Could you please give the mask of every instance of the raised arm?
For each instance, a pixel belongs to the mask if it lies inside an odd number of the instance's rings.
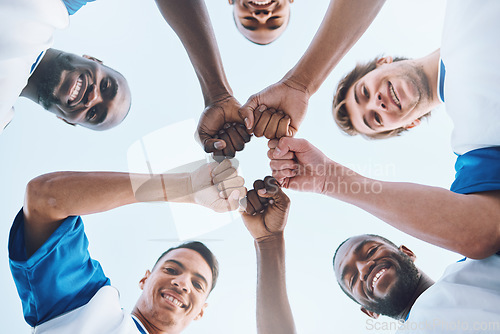
[[[286,290],[285,256],[285,247],[283,233],[286,224],[290,203],[289,199],[279,187],[275,179],[268,176],[263,180],[254,181],[254,189],[249,191],[241,203],[246,209],[242,214],[243,221],[254,239],[257,258],[257,328],[259,334],[290,334],[295,333],[295,326]]]
[[[225,140],[217,138],[217,133],[223,128],[224,124],[237,122],[243,125],[243,121],[239,116],[238,111],[240,104],[232,95],[232,91],[225,74],[217,43],[207,9],[203,0],[156,0],[160,12],[179,37],[187,52],[199,80],[205,102],[205,109],[201,116],[197,131],[199,139],[206,152],[223,151],[225,156],[234,157],[236,149]]]
[[[384,4],[385,0],[331,0],[329,7],[320,27],[313,40],[304,55],[294,67],[277,83],[268,87],[251,97],[240,110],[241,116],[248,119],[249,126],[252,130],[256,127],[266,127],[258,124],[265,122],[265,117],[262,122],[254,116],[259,114],[255,111],[262,105],[285,113],[291,118],[289,135],[295,134],[306,114],[308,101],[311,95],[315,93],[336,65],[365,32]]]
[[[227,160],[220,164],[215,163],[205,164],[192,173],[166,174],[153,175],[110,172],[59,172],[42,175],[30,181],[27,187],[23,211],[25,218],[25,232],[27,253],[32,254],[44,243],[67,217],[103,212],[125,205],[140,202],[165,201],[174,202],[193,203],[205,206],[217,211],[237,210],[238,200],[245,195],[244,180],[238,176],[228,159]]]
[[[367,178],[331,160],[306,140],[291,138],[282,138],[279,142],[275,139],[269,143],[270,149],[268,155],[271,159],[273,174],[286,188],[323,194],[354,205],[372,214],[396,228],[417,238],[475,259],[485,258],[500,250],[500,191],[496,191],[463,195],[441,188],[402,182],[386,182]]]

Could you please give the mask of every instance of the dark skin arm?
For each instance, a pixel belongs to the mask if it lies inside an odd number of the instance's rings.
[[[290,200],[279,187],[277,181],[273,178],[268,176],[263,180],[254,181],[254,188],[247,193],[247,197],[241,200],[241,205],[247,209],[241,214],[245,225],[253,237],[256,250],[258,274],[257,281],[257,328],[259,334],[291,334],[296,332],[294,321],[288,299],[286,287],[285,256],[285,247],[283,233],[285,227],[290,206]]]
[[[305,53],[296,65],[278,82],[264,89],[258,93],[250,97],[240,110],[241,117],[247,120],[248,127],[256,136],[264,135],[269,139],[285,136],[294,136],[303,120],[307,111],[309,98],[316,92],[331,72],[344,56],[363,34],[370,25],[384,4],[386,0],[332,0],[319,29]],[[269,136],[273,131],[267,130],[268,134],[254,131],[267,126],[267,117],[258,119],[256,112],[262,105],[264,109],[271,109],[277,111],[282,111],[289,116],[289,128],[285,131],[278,131],[275,123],[269,124],[274,127],[275,137]]]
[[[200,118],[197,131],[197,138],[207,153],[214,152],[229,157],[234,157],[236,151],[233,145],[229,145],[228,141],[217,137],[218,132],[222,129],[225,123],[237,123],[244,124],[238,113],[240,106],[239,102],[233,97],[231,88],[226,77],[214,32],[204,1],[200,0],[156,0],[160,12],[179,37],[187,52],[199,80],[205,102],[205,108]]]

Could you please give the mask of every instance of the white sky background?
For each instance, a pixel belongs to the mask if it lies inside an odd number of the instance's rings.
[[[9,229],[16,214],[22,205],[25,186],[29,180],[41,174],[59,170],[106,171],[128,171],[127,152],[135,141],[162,127],[190,119],[197,120],[203,108],[203,100],[197,79],[184,49],[175,34],[164,21],[153,1],[101,0],[86,6],[71,18],[69,29],[57,33],[54,47],[79,54],[85,53],[98,57],[128,77],[133,96],[132,112],[120,127],[104,132],[69,127],[28,100],[20,99],[16,105],[16,117],[0,139],[0,153],[3,159],[0,169],[1,200],[0,225],[2,302],[0,308],[3,331],[7,333],[29,333],[30,329],[23,319],[21,305],[8,267],[7,244]],[[369,30],[338,66],[310,101],[308,114],[297,135],[310,141],[331,158],[352,168],[364,175],[389,181],[407,181],[449,188],[454,178],[454,157],[449,142],[452,125],[441,106],[428,121],[400,138],[378,141],[345,137],[336,127],[330,112],[333,92],[340,77],[353,67],[357,60],[368,60],[379,54],[421,57],[439,48],[445,1],[392,1],[387,3]],[[355,304],[342,293],[334,278],[331,262],[332,256],[339,243],[351,235],[375,232],[412,249],[418,256],[417,265],[435,279],[439,278],[445,267],[461,256],[424,243],[404,234],[357,208],[326,197],[287,190],[292,202],[286,234],[288,293],[299,333],[370,333],[364,316]],[[130,311],[140,293],[138,281],[163,250],[177,244],[173,214],[168,204],[137,204],[84,218],[92,256],[100,261],[106,273],[121,293],[122,306]],[[225,0],[210,0],[207,4],[218,41],[226,72],[235,96],[242,104],[252,94],[277,81],[293,66],[307,48],[323,17],[329,2],[298,0],[293,3],[290,26],[281,38],[269,46],[256,46],[245,40],[235,29],[230,7]],[[255,304],[256,264],[253,240],[239,218],[232,223],[200,237],[219,258],[221,272],[218,284],[208,300],[209,306],[203,319],[190,325],[184,333],[255,333]],[[254,180],[270,174],[266,153],[267,140],[254,137],[245,150],[237,155],[249,189]],[[163,143],[165,156],[175,163],[179,146],[195,147],[190,133],[185,139],[173,138]],[[388,318],[382,318],[377,324],[381,327]]]

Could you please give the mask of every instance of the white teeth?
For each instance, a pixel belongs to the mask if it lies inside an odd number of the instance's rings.
[[[372,281],[372,287],[373,289],[376,282],[377,282],[380,277],[380,276],[388,269],[384,268],[380,270],[374,277]]]
[[[172,302],[179,307],[183,307],[184,306],[183,303],[182,303],[178,300],[171,296],[166,296],[166,300],[167,299]]]
[[[390,93],[393,100],[396,104],[397,105],[400,107],[401,107],[401,105],[399,100],[395,93],[394,88],[392,85],[393,84],[389,84],[390,89]]]
[[[273,1],[271,0],[269,1],[249,1],[253,4],[258,5],[267,5],[271,3]]]
[[[76,83],[71,92],[68,102],[70,103],[74,101],[78,95],[82,86],[82,79],[80,78],[78,78]]]

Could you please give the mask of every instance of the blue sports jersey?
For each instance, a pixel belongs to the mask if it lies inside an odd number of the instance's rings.
[[[496,146],[473,150],[459,156],[455,164],[456,176],[450,190],[457,193],[464,194],[497,190],[500,190],[500,146]]]
[[[94,0],[62,0],[68,11],[69,15],[73,15],[75,13],[82,7],[86,4],[86,3],[96,1]]]
[[[22,208],[15,219],[10,231],[9,242],[9,260],[11,272],[15,282],[17,290],[22,302],[24,316],[27,323],[31,326],[36,326],[88,303],[98,290],[105,285],[110,285],[110,280],[105,275],[98,261],[92,259],[88,251],[88,240],[85,234],[82,219],[78,217],[68,217],[49,238],[30,258],[26,258],[24,234],[24,217]]]

